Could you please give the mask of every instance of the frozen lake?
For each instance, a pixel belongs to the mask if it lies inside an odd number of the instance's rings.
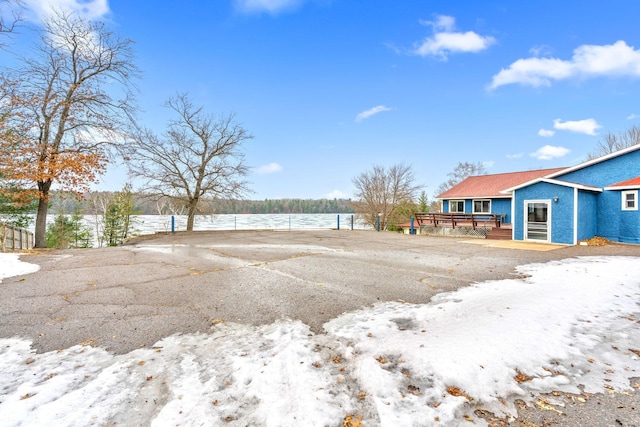
[[[263,230],[267,229],[282,230],[319,229],[351,229],[353,222],[353,229],[364,229],[368,228],[353,214],[222,214],[218,215],[197,215],[195,219],[194,230]],[[156,232],[162,232],[171,231],[172,215],[141,215],[135,217],[134,227],[138,234],[152,234]],[[183,215],[174,215],[175,231],[181,231],[186,230],[187,216]]]
[[[274,230],[329,229],[356,230],[371,229],[354,214],[230,214],[208,215],[195,215],[194,231],[215,230]],[[153,234],[160,232],[186,231],[187,215],[133,215],[129,236]],[[100,246],[98,235],[102,233],[103,226],[101,216],[85,215],[82,222],[88,228],[93,231],[93,246]],[[48,224],[52,224],[55,218],[55,214],[49,214],[47,220]],[[34,232],[34,223],[29,227],[29,231]]]

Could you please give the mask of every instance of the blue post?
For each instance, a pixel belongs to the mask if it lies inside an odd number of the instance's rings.
[[[171,231],[173,235],[175,232],[175,216],[172,215],[171,220]]]
[[[410,235],[412,235],[416,234],[414,226],[414,217],[411,217],[410,222]]]
[[[337,218],[337,230],[340,230],[340,216],[338,213]]]
[[[380,215],[377,215],[376,220],[376,229],[379,233],[380,231]]]

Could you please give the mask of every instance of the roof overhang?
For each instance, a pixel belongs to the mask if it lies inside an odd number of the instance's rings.
[[[640,143],[635,145],[631,146],[588,161],[566,169],[547,175],[546,178],[554,178],[558,176],[564,175],[577,170],[617,157],[640,149]]]
[[[462,196],[454,197],[440,198],[436,197],[435,200],[442,200],[440,201],[449,200],[456,200],[477,199],[509,199],[513,197],[510,195],[492,195],[490,196]]]
[[[609,186],[604,188],[604,190],[613,191],[618,191],[631,190],[640,189],[640,184],[635,184],[635,185],[615,186]]]
[[[595,192],[601,192],[604,190],[598,187],[588,186],[576,183],[565,181],[552,179],[548,177],[544,178],[541,178],[534,180],[528,182],[515,187],[514,187],[501,191],[505,193],[507,192],[511,192],[542,182],[566,187],[575,188],[581,190]]]

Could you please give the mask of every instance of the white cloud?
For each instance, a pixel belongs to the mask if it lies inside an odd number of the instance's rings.
[[[523,157],[524,153],[517,153],[515,154],[508,154],[505,156],[509,159],[519,159]]]
[[[422,56],[435,56],[446,60],[449,53],[468,52],[478,52],[486,49],[495,42],[495,38],[488,36],[482,36],[472,31],[462,32],[455,32],[455,18],[449,16],[437,15],[435,21],[421,21],[422,24],[432,26],[434,33],[432,37],[428,37],[414,46],[413,53]]]
[[[109,9],[108,0],[24,0],[25,6],[34,13],[38,19],[43,19],[50,15],[55,11],[59,11],[76,12],[85,18],[91,20],[100,19],[109,13]]]
[[[538,132],[538,135],[544,137],[552,137],[555,133],[555,131],[551,130],[544,129],[540,129]]]
[[[495,164],[495,162],[493,161],[485,161],[481,164],[487,169],[488,169],[492,168]]]
[[[261,174],[270,174],[279,172],[283,169],[281,165],[277,163],[273,162],[265,165],[263,165],[255,169],[256,173]]]
[[[640,116],[636,115],[638,114],[633,113],[628,116],[627,117],[628,120],[634,120],[640,117]]]
[[[570,150],[566,148],[558,146],[545,145],[539,149],[535,152],[530,154],[530,156],[540,160],[553,160],[551,159],[562,157],[568,154]]]
[[[576,133],[581,133],[589,135],[596,135],[596,130],[603,127],[598,124],[596,120],[592,118],[588,119],[575,121],[564,121],[564,122],[560,119],[554,119],[554,128],[558,130],[565,130]]]
[[[292,10],[302,4],[306,0],[235,0],[236,9],[246,13],[267,12],[274,15],[284,11]]]
[[[356,122],[361,122],[361,121],[379,113],[392,110],[392,108],[387,107],[383,105],[379,105],[368,110],[362,112],[357,115],[355,119]]]
[[[341,191],[336,189],[326,195],[325,194],[325,198],[330,199],[345,199],[347,198],[346,194]]]
[[[531,48],[529,51],[532,55],[537,57],[549,55],[551,51],[550,47],[545,45],[539,45]]]
[[[636,50],[622,41],[609,45],[582,45],[575,49],[571,60],[563,60],[555,58],[529,58],[517,60],[507,68],[494,75],[489,88],[493,89],[508,84],[519,84],[537,87],[542,86],[550,86],[551,82],[575,77],[590,78],[602,76],[625,76],[640,77],[640,50]]]

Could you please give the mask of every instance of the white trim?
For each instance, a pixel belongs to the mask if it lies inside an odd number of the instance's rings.
[[[640,143],[632,146],[603,156],[595,159],[590,160],[574,166],[551,174],[546,176],[546,178],[554,178],[558,176],[566,174],[580,169],[614,158],[640,149]]]
[[[640,184],[634,184],[636,185],[617,186],[613,186],[605,187],[604,190],[611,191],[616,191],[631,190],[640,189]]]
[[[517,224],[515,222],[515,192],[511,203],[511,214],[512,234],[512,240],[515,240],[515,229]],[[523,231],[523,241],[524,239],[524,229]]]
[[[638,209],[638,190],[628,190],[626,191],[621,191],[621,210],[624,211],[637,211]],[[626,203],[627,201],[625,196],[629,194],[631,194],[635,197],[633,197],[634,207],[631,208],[627,207]]]
[[[552,229],[552,200],[548,199],[535,199],[531,200],[524,200],[523,221],[523,240],[525,241],[536,242],[551,243]],[[533,203],[543,203],[547,205],[547,240],[545,241],[534,239],[529,239],[527,230],[528,226],[528,207],[527,205]]]
[[[573,245],[577,245],[578,223],[578,203],[579,193],[578,188],[574,188],[574,197],[573,214],[574,218],[573,231]]]
[[[451,213],[465,213],[466,211],[466,204],[465,199],[452,199],[448,200],[448,212]],[[458,211],[453,212],[452,210],[451,212],[451,204],[452,202],[456,202],[457,203],[462,202],[463,206],[463,208],[462,212]]]
[[[590,186],[585,185],[566,181],[552,179],[545,177],[540,178],[536,178],[536,179],[502,191],[503,192],[511,192],[519,189],[524,188],[537,183],[542,182],[565,187],[581,189],[582,190],[597,192],[601,192],[604,190],[602,188]]]
[[[509,195],[494,195],[490,196],[468,196],[452,197],[440,198],[436,197],[435,200],[443,201],[448,200],[458,200],[465,199],[481,199],[479,198],[486,199],[509,199],[513,196]]]
[[[479,199],[474,198],[473,200],[472,198],[472,213],[491,213],[492,211],[492,203],[491,199],[485,199],[487,198]],[[486,201],[489,202],[489,209],[487,212],[481,211],[476,211],[475,208],[475,201],[484,202]]]

